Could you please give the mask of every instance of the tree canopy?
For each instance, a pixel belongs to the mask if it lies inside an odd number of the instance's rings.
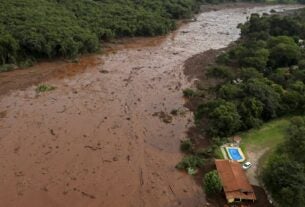
[[[9,1],[2,1],[0,5],[0,65],[7,64],[15,64],[29,59],[63,57],[71,58],[79,54],[93,52],[99,49],[100,42],[113,38],[125,36],[150,36],[166,34],[175,28],[175,20],[178,19],[191,17],[194,12],[198,11],[201,0],[134,0],[11,0]]]
[[[305,147],[305,118],[298,117],[293,119],[286,133],[286,139],[284,144],[280,146],[273,156],[269,161],[267,167],[263,171],[263,180],[266,185],[267,189],[271,192],[273,197],[277,202],[281,206],[293,206],[300,207],[305,206],[305,157],[304,153]]]
[[[11,64],[18,64],[21,66],[40,58],[49,58],[60,57],[73,58],[79,54],[88,53],[96,51],[100,48],[101,42],[120,37],[147,36],[163,35],[176,28],[176,19],[188,18],[200,9],[200,4],[205,3],[237,2],[234,0],[9,0],[0,2],[0,65]],[[259,16],[251,17],[252,25],[243,27],[243,34],[248,32],[259,33],[267,33],[264,30],[270,31],[271,35],[293,35],[301,32],[305,25],[295,23],[294,19],[284,18],[286,19],[275,18],[270,21],[261,21]],[[270,52],[264,48],[257,50],[245,50],[245,48],[241,48],[243,55],[248,57],[243,58],[241,63],[248,67],[257,66],[264,68]],[[277,45],[271,53],[275,57],[278,53],[284,57],[282,65],[292,62],[296,62],[299,58],[293,58],[292,56],[299,53],[295,46],[287,45]],[[253,0],[257,3],[265,0]],[[290,25],[295,28],[291,30]],[[253,1],[251,0],[240,0],[243,1]],[[287,32],[287,28],[290,28],[289,32]],[[283,55],[281,51],[285,52]]]
[[[305,45],[303,39],[305,35],[303,28],[305,28],[305,10],[300,10],[294,14],[286,15],[263,15],[253,14],[245,24],[240,25],[242,37],[233,48],[219,56],[215,65],[207,73],[208,77],[214,77],[222,80],[219,84],[210,91],[209,98],[203,98],[202,102],[199,106],[196,115],[197,123],[201,123],[200,120],[207,119],[207,123],[203,126],[208,134],[212,137],[218,136],[223,137],[230,136],[237,132],[259,126],[265,121],[285,115],[303,113],[305,102]]]
[[[210,195],[220,193],[222,189],[222,186],[221,181],[216,170],[213,170],[206,174],[205,174],[203,182],[204,182],[204,188],[206,193]]]

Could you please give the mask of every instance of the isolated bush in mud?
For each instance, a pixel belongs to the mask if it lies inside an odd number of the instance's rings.
[[[187,139],[188,140],[182,140],[180,144],[180,149],[182,152],[189,153],[193,151],[193,142],[192,144],[191,140]]]
[[[172,109],[170,113],[171,115],[175,116],[179,115],[179,109]]]
[[[36,89],[36,91],[40,93],[41,92],[46,92],[51,91],[55,89],[55,87],[47,84],[43,84],[39,85]]]
[[[206,174],[205,175],[203,180],[203,184],[205,192],[209,195],[213,195],[221,192],[222,188],[221,180],[220,179],[216,170],[213,170]]]
[[[176,166],[177,169],[182,169],[186,170],[189,174],[195,174],[197,173],[197,169],[203,167],[204,163],[204,161],[201,157],[194,155],[188,155],[184,157]]]

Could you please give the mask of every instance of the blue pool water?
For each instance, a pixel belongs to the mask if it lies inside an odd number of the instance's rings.
[[[233,160],[237,160],[235,161],[243,159],[239,152],[239,150],[235,148],[228,148],[228,151]]]

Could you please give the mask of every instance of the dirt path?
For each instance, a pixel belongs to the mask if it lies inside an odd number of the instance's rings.
[[[238,38],[239,32],[235,25],[245,21],[251,12],[266,12],[273,8],[277,9],[296,7],[287,5],[254,8],[232,9],[203,13],[198,16],[198,21],[184,26],[173,36],[169,36],[166,40],[157,46],[123,49],[114,54],[92,56],[78,64],[50,63],[40,64],[34,67],[69,67],[73,73],[57,74],[55,78],[47,82],[57,87],[54,91],[42,94],[36,94],[34,85],[22,91],[16,90],[0,98],[0,207],[104,207],[129,206],[139,207],[204,206],[205,196],[201,189],[190,176],[176,170],[174,166],[183,157],[179,150],[179,140],[184,138],[186,129],[192,125],[192,113],[187,113],[183,116],[172,117],[171,123],[164,123],[155,113],[162,112],[169,114],[171,110],[183,107],[182,89],[190,84],[183,75],[183,62],[190,57],[205,50],[222,48]],[[6,84],[1,74],[1,89]],[[26,78],[28,72],[22,71]],[[36,71],[29,69],[30,73]]]
[[[247,175],[251,184],[253,185],[260,186],[260,184],[257,173],[258,173],[258,168],[260,163],[259,162],[262,157],[269,149],[270,148],[264,148],[258,151],[256,150],[252,150],[251,147],[248,148],[247,153],[248,157],[248,161],[250,161],[251,162],[253,166],[249,169],[247,171]]]

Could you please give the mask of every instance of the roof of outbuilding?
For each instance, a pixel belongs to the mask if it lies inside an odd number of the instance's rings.
[[[220,178],[223,185],[224,191],[226,195],[227,199],[238,198],[243,199],[254,200],[256,199],[253,188],[252,187],[249,182],[244,170],[242,169],[240,164],[238,162],[230,160],[216,160],[215,162],[218,173]]]

